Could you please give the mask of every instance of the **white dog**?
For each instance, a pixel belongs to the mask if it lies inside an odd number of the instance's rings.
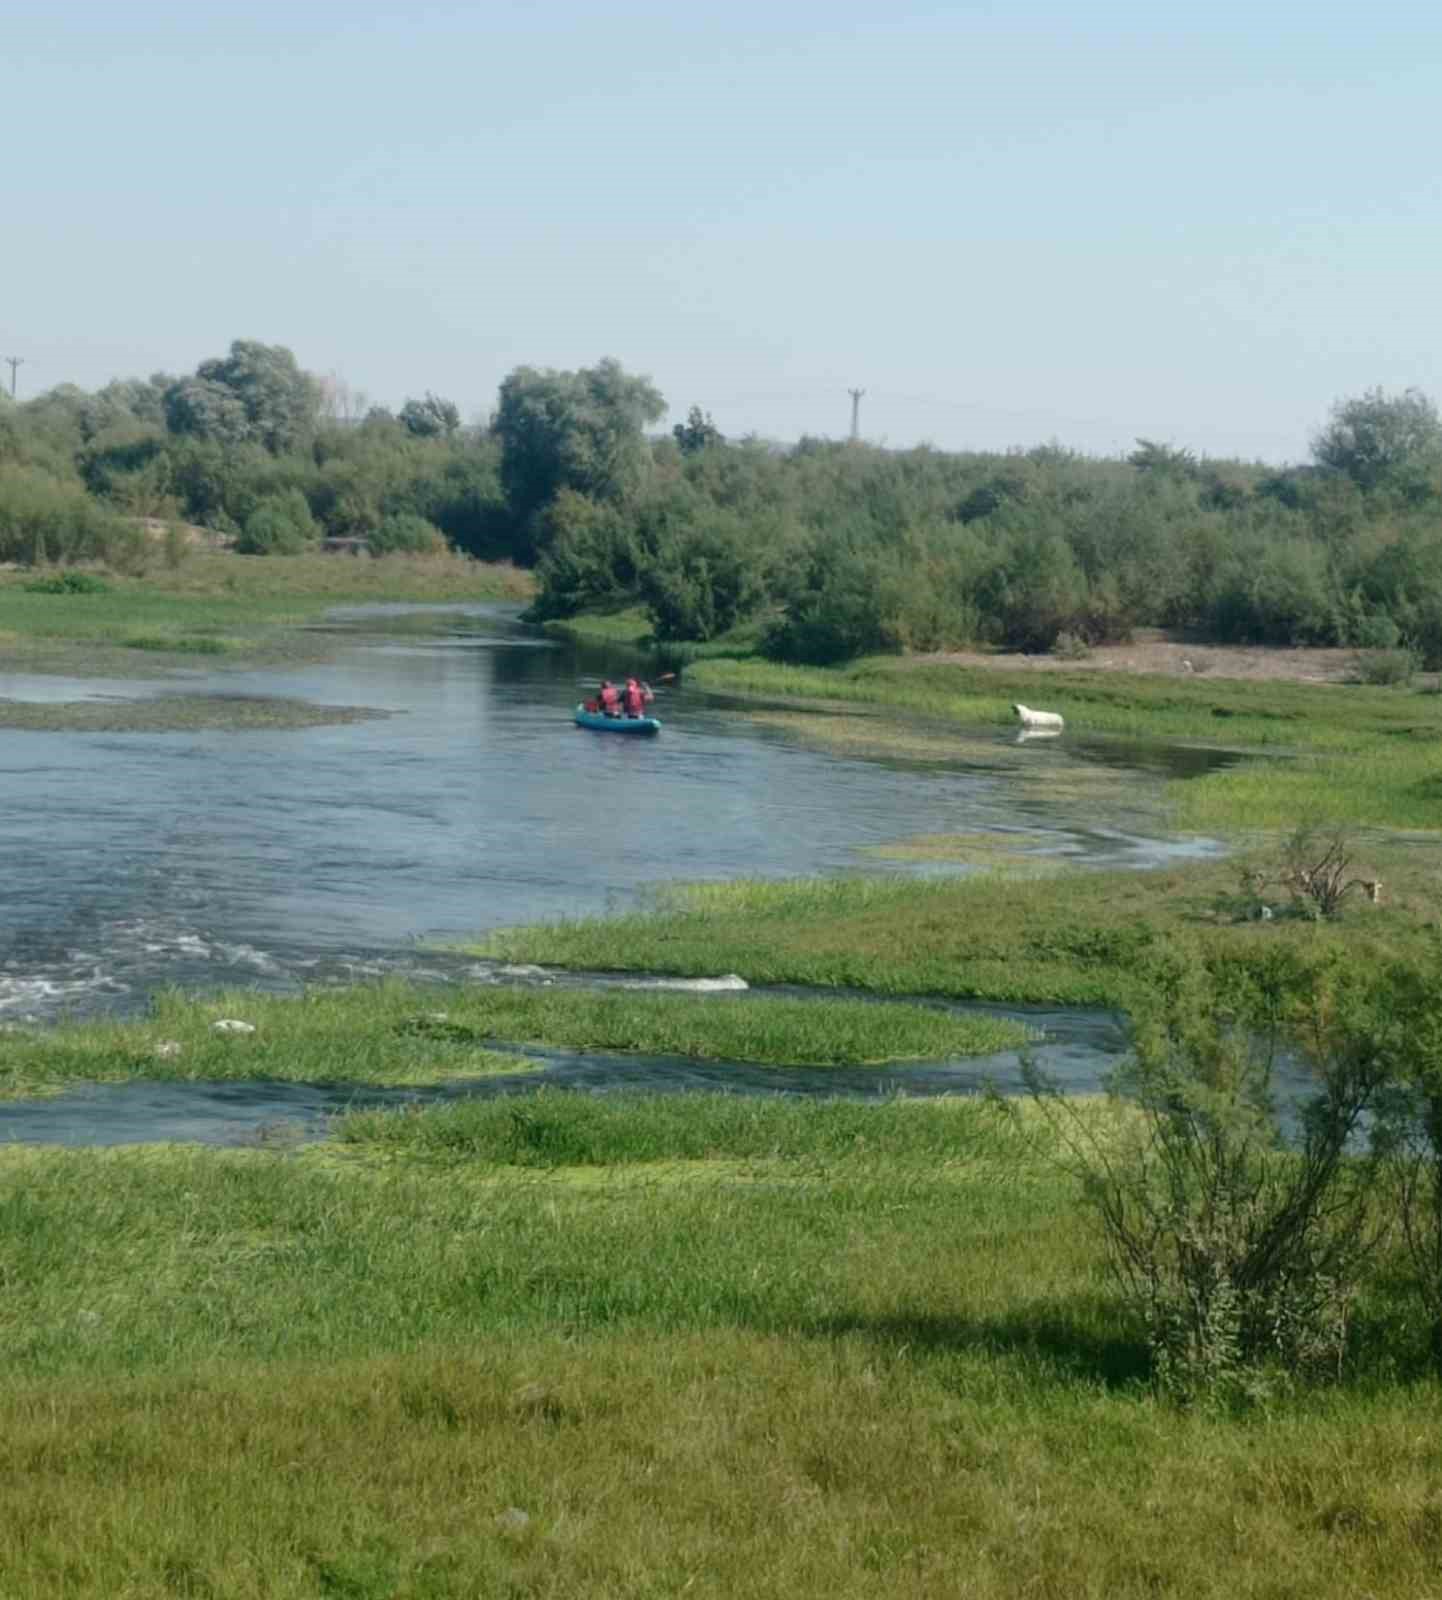
[[[1024,728],[1060,731],[1064,728],[1064,719],[1060,714],[1032,709],[1020,704],[1014,704],[1012,708]]]

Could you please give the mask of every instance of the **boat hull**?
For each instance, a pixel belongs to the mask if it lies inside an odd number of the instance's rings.
[[[584,707],[578,706],[573,717],[577,725],[595,730],[644,736],[658,734],[662,726],[660,720],[649,716],[640,718],[612,717],[586,711]]]

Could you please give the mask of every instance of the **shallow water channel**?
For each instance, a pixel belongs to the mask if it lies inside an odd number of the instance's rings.
[[[1145,866],[1212,846],[1167,838],[1151,802],[1165,773],[1196,770],[1196,754],[1065,739],[1016,748],[1006,730],[971,730],[956,763],[826,754],[683,685],[657,697],[665,732],[649,741],[578,730],[569,712],[602,671],[624,671],[626,660],[541,639],[518,623],[514,605],[367,607],[337,611],[326,627],[342,636],[336,659],[290,672],[192,672],[147,682],[0,676],[0,699],[58,701],[174,695],[273,696],[387,712],[376,719],[320,727],[104,734],[0,730],[0,784],[7,799],[0,848],[0,1023],[138,1012],[154,989],[254,986],[277,991],[388,975],[450,981],[487,974],[428,948],[493,927],[559,916],[629,910],[665,881],[874,870],[924,873],[955,868],[881,861],[869,852],[920,836],[990,833],[1013,845],[1101,863]],[[343,1103],[415,1099],[416,1091],[335,1091],[271,1085],[142,1084],[87,1089],[31,1106],[0,1106],[0,1139],[58,1137],[69,1143],[164,1137],[236,1139],[280,1118],[308,1126]],[[526,1081],[835,1092],[935,1092],[1015,1072],[1003,1062],[846,1075],[557,1055]],[[1096,1073],[1117,1046],[1112,1020],[1049,1012],[1042,1023],[1073,1077]],[[1085,815],[1070,775],[1122,762],[1133,776],[1125,809]],[[446,612],[438,634],[386,634],[426,609]],[[1017,760],[1058,780],[1017,785]],[[464,1092],[504,1092],[503,1079]]]

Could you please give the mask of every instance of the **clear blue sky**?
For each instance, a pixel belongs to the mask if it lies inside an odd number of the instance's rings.
[[[1442,391],[1442,115],[1442,7],[1428,1],[1214,0],[1182,6],[1127,0],[856,4],[846,0],[731,0],[728,4],[327,0],[80,0],[67,6],[4,5],[5,229],[0,259],[0,355],[22,355],[21,396],[67,380],[92,389],[114,376],[188,370],[241,336],[290,345],[301,362],[392,406],[429,388],[484,416],[512,366],[581,367],[609,354],[655,380],[678,417],[700,403],[727,433],[845,435],[851,386],[863,386],[862,433],[890,444],[992,449],[1055,439],[1086,452],[1125,452],[1139,433],[1215,455],[1299,460],[1334,401],[1372,386]]]

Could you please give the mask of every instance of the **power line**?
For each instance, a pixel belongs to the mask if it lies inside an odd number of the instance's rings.
[[[14,400],[16,393],[16,374],[19,365],[24,364],[25,358],[10,356],[4,358],[11,369],[11,395]]]

